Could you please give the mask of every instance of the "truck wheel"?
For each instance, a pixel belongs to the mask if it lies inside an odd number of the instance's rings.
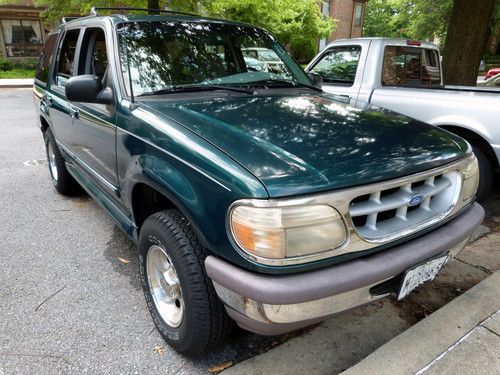
[[[479,184],[478,189],[476,195],[476,200],[481,201],[485,199],[489,194],[492,188],[493,180],[493,172],[492,167],[489,161],[483,152],[476,146],[472,144],[473,151],[478,161],[480,174],[479,180]]]
[[[82,188],[70,174],[66,168],[64,159],[58,147],[54,137],[50,129],[47,129],[43,134],[50,175],[54,186],[59,193],[69,196],[73,196],[82,193]]]
[[[228,336],[233,324],[217,296],[212,283],[206,274],[204,266],[205,251],[186,218],[177,209],[169,209],[152,215],[146,219],[141,229],[139,242],[140,258],[140,275],[147,305],[158,330],[168,344],[182,354],[197,355],[216,346]]]

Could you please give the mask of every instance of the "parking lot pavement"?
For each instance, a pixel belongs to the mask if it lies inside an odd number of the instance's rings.
[[[228,366],[275,348],[291,355],[281,369],[292,369],[305,362],[315,350],[328,354],[322,359],[333,364],[330,373],[338,372],[353,365],[392,338],[487,276],[498,247],[494,240],[499,234],[495,232],[500,222],[499,197],[495,196],[488,204],[490,234],[477,242],[485,243],[476,251],[463,255],[463,259],[449,263],[440,279],[415,293],[402,303],[387,299],[341,314],[315,328],[284,336],[264,337],[237,330],[222,348],[201,358],[191,359],[177,354],[165,344],[155,329],[144,302],[137,271],[137,252],[133,244],[116,228],[109,216],[88,197],[66,198],[57,194],[51,185],[45,159],[41,134],[36,127],[30,89],[0,90],[0,215],[2,222],[0,237],[0,374],[21,373],[53,374],[64,373],[92,373],[189,374],[206,373],[211,366],[224,363]],[[303,344],[293,349],[297,341]]]

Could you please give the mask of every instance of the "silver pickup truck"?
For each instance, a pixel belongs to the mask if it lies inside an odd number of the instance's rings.
[[[323,91],[339,95],[349,100],[352,106],[363,107],[367,103],[379,106],[390,110],[445,129],[466,139],[472,146],[479,162],[481,175],[477,196],[480,200],[491,189],[493,178],[493,169],[499,168],[500,154],[500,90],[495,89],[454,86],[443,86],[439,50],[435,44],[401,39],[377,38],[358,38],[335,41],[331,43],[313,59],[306,69],[307,72],[319,74],[323,79]]]

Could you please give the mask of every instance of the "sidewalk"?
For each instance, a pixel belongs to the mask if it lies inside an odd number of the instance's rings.
[[[500,270],[489,277],[451,302],[390,341],[368,356],[363,360],[342,374],[351,375],[372,373],[379,374],[486,374],[500,373]]]
[[[347,375],[382,374],[440,374],[444,373],[457,374],[491,374],[500,372],[500,270],[489,276],[481,282],[416,324],[410,327],[404,327],[398,332],[392,335],[392,339],[376,349],[356,364],[342,373]],[[239,374],[284,374],[295,373],[328,374],[336,373],[337,364],[332,363],[328,353],[333,349],[326,345],[315,345],[316,336],[320,335],[321,326],[309,334],[304,335],[259,356],[252,358],[224,371],[224,375]],[[378,319],[372,323],[379,324],[377,331],[365,326],[363,331],[340,325],[337,328],[350,331],[349,336],[354,334],[360,342],[359,335],[364,335],[363,341],[378,341],[375,332],[384,331],[382,321]],[[337,337],[336,345],[344,350],[344,357],[352,356],[352,350],[356,349],[349,341],[350,337]],[[389,319],[398,319],[398,314],[392,314],[385,317]],[[327,333],[333,337],[339,330],[333,330]]]
[[[30,78],[26,79],[0,79],[0,89],[9,88],[28,88],[32,87],[34,83],[34,79]]]

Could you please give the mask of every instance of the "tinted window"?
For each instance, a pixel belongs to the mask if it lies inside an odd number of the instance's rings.
[[[58,33],[53,33],[48,36],[48,39],[41,53],[35,77],[39,80],[45,83],[47,82],[49,70],[51,63],[53,59],[54,50],[57,42]]]
[[[241,86],[272,84],[269,80],[286,80],[292,83],[296,81],[305,84],[311,83],[307,76],[274,39],[264,32],[255,28],[222,24],[212,24],[165,22],[136,22],[128,25],[120,31],[120,58],[125,82],[129,82],[129,67],[134,94],[138,95],[149,92],[186,86],[207,85],[211,84]],[[274,57],[272,61],[266,60],[270,56]],[[262,57],[261,52],[267,57]]]
[[[397,46],[389,46],[385,48],[382,75],[382,84],[392,86],[409,86],[432,85],[440,85],[440,71],[437,52],[433,50],[420,49]]]
[[[339,83],[352,85],[355,79],[361,51],[361,47],[357,46],[350,46],[346,47],[337,47],[329,49],[313,67],[310,71],[321,75],[325,83]]]
[[[77,43],[80,30],[69,30],[66,34],[60,50],[57,64],[56,77],[56,84],[61,86],[65,86],[66,82],[70,77],[74,75],[74,64],[76,48]]]
[[[90,74],[98,76],[102,78],[106,71],[108,64],[108,59],[107,55],[105,34],[103,30],[99,28],[94,29],[89,27],[85,32],[82,41],[81,54],[79,60],[78,74],[81,75],[86,74]]]

